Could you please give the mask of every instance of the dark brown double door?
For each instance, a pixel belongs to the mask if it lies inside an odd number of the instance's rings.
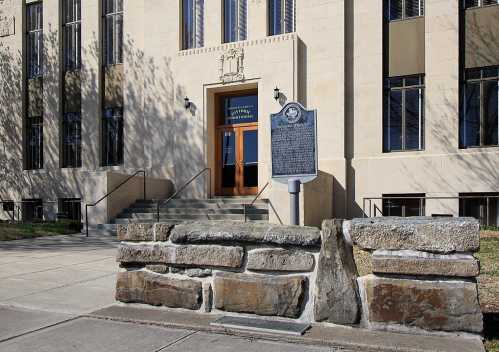
[[[221,127],[217,128],[217,155],[219,155],[217,169],[217,191],[218,195],[233,196],[253,195],[258,193],[258,126],[253,124],[243,124],[236,127]]]

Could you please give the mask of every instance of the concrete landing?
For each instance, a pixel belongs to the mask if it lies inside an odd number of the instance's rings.
[[[372,351],[407,352],[457,352],[456,345],[459,352],[485,352],[483,345],[479,338],[455,336],[437,336],[415,335],[387,332],[377,332],[359,328],[329,325],[314,325],[301,337],[278,334],[245,331],[229,328],[216,327],[210,324],[222,316],[216,314],[206,315],[188,312],[182,312],[159,308],[149,307],[138,305],[126,306],[121,304],[117,304],[89,314],[89,317],[118,321],[131,322],[150,325],[184,329],[219,334],[227,334],[245,338],[251,338],[277,342],[291,343],[306,346],[320,346],[350,351],[359,351],[368,352]]]

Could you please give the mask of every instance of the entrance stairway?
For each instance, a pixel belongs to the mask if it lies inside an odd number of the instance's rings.
[[[246,203],[246,217],[247,221],[269,221],[269,204],[267,199],[258,199],[252,206],[248,205],[253,201],[254,197],[251,197],[217,197],[210,199],[173,199],[166,205],[160,206],[160,221],[165,222],[172,222],[179,223],[184,221],[207,220],[226,220],[245,221],[244,208]],[[139,223],[146,223],[157,222],[157,203],[149,200],[139,200],[130,207],[122,212],[115,220],[115,224],[124,224],[132,222]]]

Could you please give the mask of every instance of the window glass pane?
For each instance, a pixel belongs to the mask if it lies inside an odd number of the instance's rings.
[[[484,145],[498,145],[498,112],[499,108],[498,89],[498,81],[486,81],[483,88],[484,94]]]
[[[485,68],[482,70],[483,78],[494,78],[499,77],[499,68],[497,67],[488,67],[490,68]]]
[[[387,123],[386,127],[387,129],[386,133],[388,138],[387,145],[387,151],[398,150],[402,149],[402,91],[391,91],[388,98],[388,102],[389,106],[388,110]]]
[[[238,13],[239,14],[238,19],[238,27],[237,40],[246,40],[247,38],[247,0],[238,0],[239,4]]]
[[[258,130],[253,130],[251,131],[243,131],[243,143],[244,151],[243,155],[244,179],[244,187],[258,187]]]
[[[422,149],[421,138],[422,129],[421,130],[420,125],[422,127],[423,115],[423,111],[422,100],[423,102],[422,90],[418,89],[411,89],[406,91],[405,100],[405,108],[406,112],[405,119],[405,131],[406,135],[405,142],[405,149]]]
[[[282,14],[281,10],[282,6],[282,1],[284,0],[269,0],[269,12],[270,16],[269,20],[270,24],[270,35],[274,35],[281,34],[282,32]]]
[[[465,88],[465,106],[463,130],[464,146],[480,146],[480,83],[468,83]]]
[[[405,78],[405,86],[416,86],[421,85],[424,83],[421,75],[416,75],[418,76],[412,76]]]
[[[237,11],[237,0],[224,0],[224,36],[225,42],[231,42],[236,41],[236,31],[237,21],[236,17]]]
[[[102,124],[103,128],[103,165],[118,165],[123,163],[123,153],[124,149],[123,140],[123,123],[122,108],[115,108],[113,109],[106,109],[104,112],[104,116]]]
[[[422,16],[423,14],[423,7],[424,1],[422,0],[405,0],[405,4],[406,8],[405,10],[405,14],[407,18],[412,17]]]
[[[481,69],[467,69],[465,73],[465,78],[468,79],[480,79],[481,77]]]
[[[294,9],[295,5],[294,4],[294,0],[286,0],[285,7],[284,21],[285,23],[285,31],[286,33],[290,33],[295,31],[294,24],[295,24],[294,13]]]
[[[403,15],[403,0],[389,0],[389,18],[391,21],[396,20],[402,19]]]
[[[465,0],[465,8],[476,7],[479,5],[479,0]]]
[[[236,163],[235,137],[235,133],[231,131],[223,131],[222,146],[222,187],[235,187]]]

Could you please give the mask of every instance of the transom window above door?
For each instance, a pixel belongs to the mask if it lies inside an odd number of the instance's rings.
[[[218,123],[220,125],[231,125],[247,123],[253,123],[258,122],[258,97],[257,93],[251,93],[249,94],[238,94],[224,95],[220,96],[220,103],[219,105],[221,110],[219,115],[220,117]]]

